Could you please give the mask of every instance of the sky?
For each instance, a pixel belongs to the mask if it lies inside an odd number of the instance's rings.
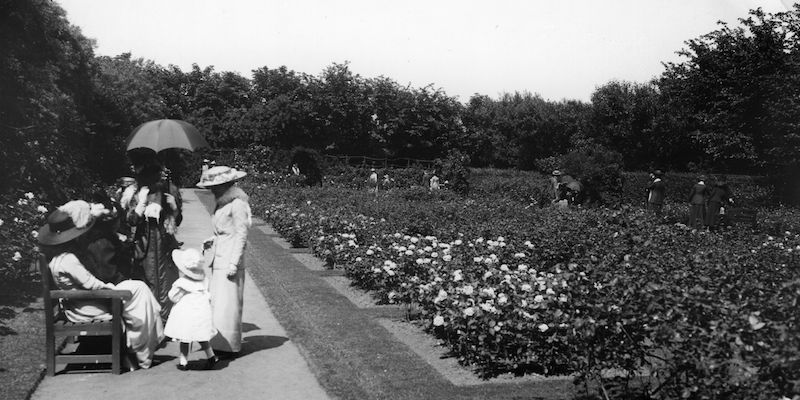
[[[187,72],[195,62],[202,68],[213,66],[215,71],[233,71],[250,78],[253,69],[286,67],[294,71],[317,75],[334,63],[349,62],[351,71],[366,78],[385,76],[404,86],[422,87],[430,84],[465,103],[476,93],[496,98],[505,93],[529,91],[551,101],[570,99],[588,101],[594,89],[612,80],[646,82],[664,72],[663,62],[678,62],[684,60],[675,53],[685,47],[684,42],[715,30],[717,21],[735,23],[753,8],[761,7],[767,12],[784,12],[795,0],[402,0],[55,0],[66,10],[68,20],[96,43],[95,54],[113,56],[127,52],[165,66],[172,64]]]

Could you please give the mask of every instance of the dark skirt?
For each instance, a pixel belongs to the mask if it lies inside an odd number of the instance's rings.
[[[138,225],[135,238],[134,278],[142,280],[147,284],[161,307],[161,316],[163,321],[167,320],[171,309],[172,303],[168,296],[169,289],[178,277],[178,270],[171,257],[172,250],[177,249],[178,245],[174,235],[167,233],[161,225],[156,220],[151,219]]]

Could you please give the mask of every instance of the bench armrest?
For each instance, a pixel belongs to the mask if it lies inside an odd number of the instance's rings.
[[[51,290],[50,293],[51,298],[74,299],[115,299],[128,300],[132,297],[132,293],[128,290],[121,290],[101,289],[99,290]]]

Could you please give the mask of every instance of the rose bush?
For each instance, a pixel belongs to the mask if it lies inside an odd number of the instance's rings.
[[[36,266],[32,265],[36,260],[36,239],[40,226],[44,223],[50,205],[31,192],[26,192],[18,196],[9,196],[0,200],[0,230],[0,281],[9,283],[30,281],[38,272]]]
[[[287,237],[298,234],[333,268],[342,268],[358,286],[376,293],[381,302],[414,305],[428,330],[446,342],[460,361],[487,377],[505,373],[573,373],[578,380],[600,381],[608,393],[642,394],[654,398],[777,398],[800,394],[799,328],[796,309],[800,296],[800,236],[790,230],[774,236],[775,224],[765,224],[766,231],[728,230],[713,233],[691,230],[679,222],[680,206],[659,221],[639,208],[576,210],[525,208],[522,203],[497,197],[485,200],[431,197],[409,200],[402,196],[373,194],[331,187],[288,190],[272,187],[265,191],[253,187],[254,208]],[[767,213],[763,220],[782,219],[782,227],[797,226],[798,213],[786,210],[774,217]]]

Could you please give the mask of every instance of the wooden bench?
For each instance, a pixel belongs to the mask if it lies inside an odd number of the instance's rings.
[[[55,284],[45,256],[40,255],[39,264],[42,280],[46,330],[46,360],[47,374],[51,376],[55,375],[55,366],[57,362],[67,364],[72,363],[91,364],[110,363],[112,374],[121,374],[121,357],[125,353],[123,337],[122,302],[131,298],[132,292],[125,290],[52,290],[51,286]],[[111,320],[94,320],[90,322],[82,323],[71,322],[65,317],[61,304],[61,300],[85,300],[89,299],[110,302]],[[56,336],[64,337],[111,336],[111,348],[108,354],[63,354],[56,350]]]

